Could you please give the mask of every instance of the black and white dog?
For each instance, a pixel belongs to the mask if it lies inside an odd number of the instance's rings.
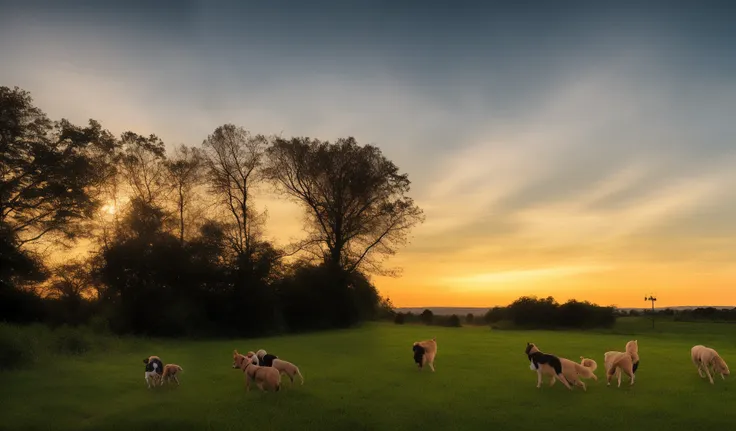
[[[158,356],[151,356],[143,360],[145,367],[145,371],[144,378],[146,383],[149,389],[151,386],[151,380],[156,379],[161,379],[163,374],[164,364]],[[155,386],[155,380],[154,383]]]
[[[562,373],[562,364],[560,360],[557,356],[541,352],[534,343],[527,343],[525,352],[530,362],[530,369],[537,372],[538,377],[537,388],[541,388],[542,378],[542,374],[548,374],[560,380],[568,389],[572,389],[568,381]]]

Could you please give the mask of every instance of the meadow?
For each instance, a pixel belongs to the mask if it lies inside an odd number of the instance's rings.
[[[700,378],[689,358],[690,346],[701,343],[715,347],[732,366],[736,366],[736,326],[728,324],[660,322],[653,331],[645,319],[622,318],[612,331],[581,332],[492,330],[487,327],[450,328],[372,323],[356,329],[290,336],[244,340],[197,341],[144,339],[109,339],[104,345],[80,355],[58,354],[44,356],[31,366],[0,372],[0,430],[130,430],[134,429],[177,430],[228,430],[233,429],[294,430],[513,429],[649,429],[688,430],[710,427],[728,429],[736,420],[734,381],[717,378],[715,386]],[[291,388],[287,380],[279,393],[246,392],[242,372],[231,368],[233,348],[243,351],[263,348],[300,366],[306,384]],[[598,381],[588,381],[588,392],[578,388],[570,392],[561,383],[536,389],[536,374],[530,370],[524,351],[526,341],[533,341],[544,351],[572,359],[591,357],[599,363]],[[620,388],[606,387],[601,356],[608,350],[622,350],[629,339],[639,339],[641,361],[635,386],[629,388],[626,376]],[[142,359],[152,354],[182,366],[181,387],[145,388]],[[437,373],[418,371],[412,360],[411,342],[434,336],[438,339]]]

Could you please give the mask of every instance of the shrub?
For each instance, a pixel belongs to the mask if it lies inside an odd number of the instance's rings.
[[[53,347],[56,353],[77,355],[82,354],[90,350],[92,346],[92,343],[89,336],[79,329],[72,328],[67,326],[63,326],[54,331],[54,343]]]
[[[432,311],[428,309],[426,309],[419,315],[420,319],[423,323],[427,325],[431,325],[432,324],[434,319],[434,315]]]
[[[401,325],[405,323],[405,314],[400,312],[395,314],[394,321],[395,324]]]
[[[446,326],[453,327],[462,327],[461,322],[459,317],[455,314],[453,314],[447,319]]]

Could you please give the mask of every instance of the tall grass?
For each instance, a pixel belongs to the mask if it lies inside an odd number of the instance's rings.
[[[92,351],[102,351],[107,350],[116,343],[116,338],[106,333],[101,333],[85,327],[75,327],[63,326],[53,329],[41,324],[23,326],[0,323],[0,370],[9,370],[30,367],[39,362],[54,356],[80,355]]]

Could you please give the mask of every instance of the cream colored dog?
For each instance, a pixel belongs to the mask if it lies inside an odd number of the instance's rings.
[[[434,363],[437,352],[437,345],[436,338],[432,338],[431,340],[426,340],[415,342],[413,344],[414,360],[417,364],[419,370],[421,371],[425,365],[428,365],[433,372],[435,372]]]
[[[712,368],[713,374],[719,373],[724,381],[725,379],[725,375],[731,374],[726,363],[720,356],[716,350],[702,345],[697,345],[691,348],[691,358],[693,363],[696,367],[701,378],[706,377],[702,374],[704,370],[711,384],[715,384],[710,371]]]
[[[233,367],[239,368],[244,372],[247,392],[250,390],[250,383],[252,380],[261,391],[273,390],[275,392],[280,391],[280,373],[274,367],[263,367],[253,364],[254,360],[243,355],[234,350],[233,355],[234,362]]]
[[[582,378],[598,380],[593,371],[597,368],[597,364],[592,359],[586,359],[581,357],[582,361],[580,364],[565,358],[559,358],[562,368],[562,373],[567,381],[574,386],[581,386],[587,392],[587,388]],[[554,385],[556,378],[553,374],[550,381],[550,386]]]
[[[606,371],[607,381],[607,385],[610,385],[611,378],[616,374],[618,381],[618,387],[621,387],[622,372],[627,374],[630,379],[630,385],[634,385],[635,381],[635,373],[639,365],[638,344],[638,340],[632,340],[626,343],[625,352],[609,351],[604,354],[604,363]]]
[[[304,383],[304,378],[299,369],[296,365],[288,361],[279,358],[274,355],[268,354],[265,350],[261,349],[253,355],[253,352],[248,352],[247,356],[252,358],[255,357],[256,365],[269,367],[272,367],[278,370],[280,374],[284,374],[288,376],[293,385],[296,375],[300,378],[302,386]]]

